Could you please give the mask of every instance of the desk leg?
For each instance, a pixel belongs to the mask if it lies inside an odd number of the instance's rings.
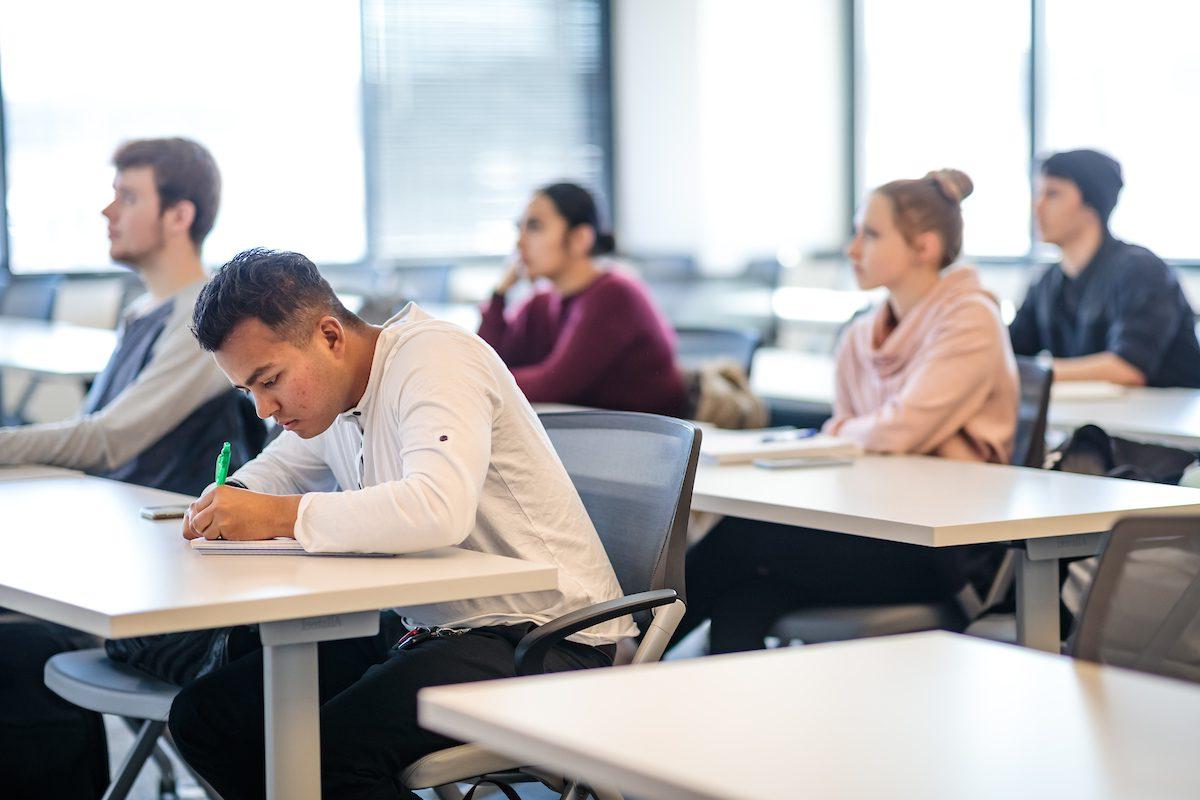
[[[319,641],[371,636],[378,632],[379,612],[367,612],[266,623],[259,626],[264,652],[264,704],[266,744],[267,796],[270,800],[320,800],[320,764],[318,666],[317,649]]]
[[[1027,551],[1021,550],[1016,572],[1016,606],[1017,640],[1019,644],[1048,652],[1058,653],[1060,649],[1059,594],[1058,578],[1059,570],[1057,558],[1034,560]]]
[[[1016,567],[1016,604],[1017,640],[1019,644],[1054,653],[1061,652],[1061,635],[1059,613],[1059,559],[1095,555],[1101,551],[1107,538],[1108,533],[1090,533],[1030,539],[1026,540]]]
[[[319,704],[317,690],[317,642],[264,647],[264,672],[266,739],[267,793],[269,798],[296,798],[300,800],[320,800]]]

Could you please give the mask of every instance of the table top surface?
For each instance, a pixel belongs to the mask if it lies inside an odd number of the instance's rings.
[[[419,696],[421,725],[478,744],[528,763],[556,770],[650,800],[705,798],[727,800],[820,797],[1010,798],[1014,797],[1163,798],[1200,796],[1200,761],[1196,757],[1200,686],[958,635],[934,632],[815,646],[426,689]]]
[[[1122,395],[1116,397],[1079,400],[1052,400],[1048,417],[1049,424],[1056,428],[1071,430],[1086,424],[1095,424],[1109,432],[1136,438],[1153,439],[1192,448],[1200,447],[1200,390],[1183,388],[1138,388],[1127,388]]]
[[[58,467],[39,465],[25,465],[21,466],[0,466],[0,482],[38,479],[43,478],[62,478],[83,476],[82,472]]]
[[[56,376],[90,378],[100,373],[107,363],[115,347],[117,338],[115,330],[78,326],[60,322],[50,322],[11,317],[0,317],[0,367]]]
[[[337,614],[556,588],[556,570],[551,566],[455,548],[447,548],[395,558],[354,558],[285,556],[204,555],[192,550],[180,536],[180,520],[152,521],[139,517],[139,507],[191,501],[189,497],[97,478],[78,476],[0,482],[0,511],[4,516],[4,538],[0,560],[0,605],[106,637],[119,637]]]
[[[1200,489],[921,456],[864,455],[849,465],[770,470],[748,465],[700,465],[695,478],[692,509],[738,517],[931,546],[944,546],[1108,531],[1119,518],[1139,514],[1200,514]]]
[[[1112,396],[1080,397],[1068,388],[1060,397],[1052,395],[1048,416],[1049,426],[1070,431],[1085,424],[1095,424],[1114,434],[1164,441],[1187,447],[1200,447],[1200,389],[1133,387]],[[831,355],[761,347],[755,354],[750,384],[755,393],[765,398],[806,403],[831,407],[835,395],[834,359]]]

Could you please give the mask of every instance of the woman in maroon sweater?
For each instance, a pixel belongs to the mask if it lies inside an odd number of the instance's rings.
[[[601,232],[596,204],[589,192],[574,184],[558,183],[535,192],[519,223],[518,255],[483,310],[479,334],[504,360],[530,402],[575,404],[609,409],[650,412],[678,416],[684,414],[685,390],[675,360],[675,334],[639,280],[624,272],[597,264],[593,257],[613,252],[613,236]],[[547,280],[551,288],[539,290],[510,316],[505,314],[505,295],[522,278]]]

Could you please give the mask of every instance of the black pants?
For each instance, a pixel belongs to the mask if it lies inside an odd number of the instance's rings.
[[[45,687],[43,680],[43,665],[52,655],[93,645],[84,634],[57,625],[3,612],[0,622],[0,795],[9,800],[44,798],[94,800],[102,795],[108,782],[109,766],[105,733],[101,715],[76,706],[62,699]]]
[[[687,610],[673,641],[677,641],[706,619],[711,619],[710,652],[721,653],[762,649],[764,638],[778,618],[789,611],[814,606],[934,602],[953,596],[966,582],[971,548],[931,548],[728,517],[688,551],[686,561]]]
[[[348,798],[417,798],[397,782],[402,769],[422,756],[459,743],[418,727],[416,693],[422,687],[514,676],[514,646],[532,625],[501,626],[476,629],[464,634],[428,639],[407,650],[395,651],[389,649],[405,631],[397,616],[389,612],[382,616],[380,633],[373,637],[326,642],[318,645],[322,787],[325,800]],[[181,691],[171,709],[169,727],[184,758],[227,800],[265,797],[265,761],[262,656],[261,649],[226,665]],[[565,641],[550,653],[545,663],[549,672],[611,665],[613,651]]]

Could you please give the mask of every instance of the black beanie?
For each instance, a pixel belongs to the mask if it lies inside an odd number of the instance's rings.
[[[1117,202],[1118,195],[1123,185],[1122,171],[1119,162],[1107,155],[1089,148],[1055,153],[1043,161],[1040,172],[1044,175],[1071,180],[1079,189],[1084,203],[1096,210],[1103,225],[1107,227],[1109,218]]]

